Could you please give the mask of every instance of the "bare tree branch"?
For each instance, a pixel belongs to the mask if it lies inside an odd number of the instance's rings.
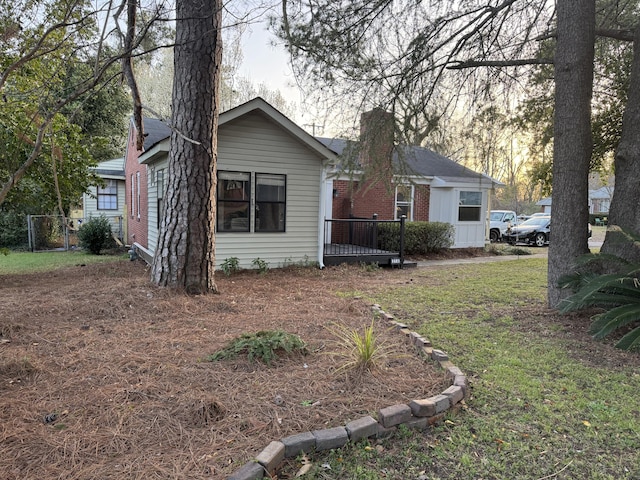
[[[507,67],[531,65],[553,65],[554,60],[550,58],[530,58],[532,59],[501,60],[497,61],[487,60],[477,60],[459,61],[447,66],[447,69],[454,70],[459,70],[468,68],[483,67]]]

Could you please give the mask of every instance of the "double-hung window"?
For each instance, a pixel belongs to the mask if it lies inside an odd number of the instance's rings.
[[[116,180],[111,179],[106,181],[106,185],[104,187],[100,186],[97,187],[97,206],[98,210],[118,210],[117,199],[117,184]]]
[[[478,191],[459,191],[459,198],[458,221],[465,222],[480,221],[482,201],[482,192]]]
[[[219,171],[217,187],[217,215],[216,228],[218,232],[285,232],[286,215],[286,175],[243,172]]]
[[[157,199],[157,224],[158,230],[162,222],[164,215],[164,201],[163,203],[165,187],[164,176],[164,169],[161,169],[155,172],[156,177]]]
[[[407,220],[412,220],[413,208],[413,185],[399,185],[396,187],[395,202],[395,220],[399,219],[404,215]]]

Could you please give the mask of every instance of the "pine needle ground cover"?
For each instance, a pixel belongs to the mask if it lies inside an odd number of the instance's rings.
[[[91,265],[74,257],[71,266],[40,273],[0,274],[0,470],[2,480],[81,479],[224,479],[254,457],[272,441],[302,432],[342,425],[388,406],[438,394],[444,389],[444,373],[413,354],[403,337],[374,316],[367,300],[349,295],[353,285],[366,282],[383,285],[389,272],[364,270],[359,267],[327,269],[300,268],[218,275],[219,295],[188,296],[151,286],[146,265],[126,259]],[[325,326],[338,324],[351,331],[362,332],[373,324],[376,332],[395,354],[357,377],[337,373],[342,359],[335,356],[335,337]],[[236,356],[208,362],[208,358],[240,339],[259,349],[251,360],[243,347]],[[258,358],[272,349],[278,354],[267,363]],[[304,341],[304,352],[297,349],[290,339]],[[275,336],[257,335],[261,332],[276,332]]]

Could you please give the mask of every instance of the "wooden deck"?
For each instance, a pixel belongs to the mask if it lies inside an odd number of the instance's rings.
[[[325,265],[338,265],[344,263],[376,263],[380,265],[395,266],[402,268],[403,262],[399,252],[395,252],[356,245],[348,244],[325,244],[323,257]]]

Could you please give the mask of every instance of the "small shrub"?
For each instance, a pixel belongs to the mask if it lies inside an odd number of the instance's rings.
[[[442,222],[405,222],[405,236],[404,243],[406,255],[426,255],[430,253],[436,253],[449,248],[454,244],[454,227],[450,224]],[[400,245],[400,225],[396,223],[382,223],[378,225],[378,248],[394,251],[399,251]]]
[[[103,249],[111,247],[113,244],[111,225],[108,219],[103,215],[99,217],[93,218],[82,224],[77,233],[80,244],[81,247],[85,248],[93,254],[98,255]]]
[[[374,272],[380,270],[381,268],[378,262],[370,262],[372,263],[361,262],[360,264],[360,268],[365,272]]]
[[[260,258],[257,258],[252,261],[252,265],[257,269],[260,274],[266,274],[269,269],[269,264],[264,260]]]
[[[261,331],[251,334],[244,334],[234,340],[225,348],[207,357],[207,361],[217,361],[225,359],[232,359],[241,354],[246,354],[249,360],[258,359],[269,365],[274,359],[278,358],[278,353],[287,353],[296,352],[306,353],[306,343],[296,335],[287,333],[283,331],[277,330],[275,331]]]
[[[240,270],[239,263],[239,259],[236,257],[231,257],[224,260],[220,267],[223,272],[226,276],[230,276],[233,273],[235,273]]]
[[[336,349],[328,353],[338,357],[343,361],[341,365],[336,371],[337,374],[345,371],[354,371],[358,372],[369,371],[373,371],[379,367],[382,361],[387,357],[388,349],[380,341],[374,329],[374,319],[372,319],[370,326],[365,328],[362,333],[357,330],[351,330],[343,325],[337,324],[333,324],[327,328],[336,338]]]

